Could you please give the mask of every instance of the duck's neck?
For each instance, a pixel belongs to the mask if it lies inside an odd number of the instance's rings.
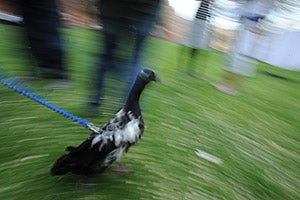
[[[130,111],[131,111],[137,116],[141,114],[139,104],[139,99],[141,94],[145,87],[147,83],[142,78],[138,77],[135,82],[127,98],[127,99],[126,103],[124,107],[127,112]]]

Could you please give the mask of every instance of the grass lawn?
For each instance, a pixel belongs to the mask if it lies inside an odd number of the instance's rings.
[[[156,38],[149,38],[144,57],[145,66],[154,69],[164,84],[152,84],[146,88],[141,99],[144,119],[146,126],[142,140],[129,151],[119,162],[130,166],[133,172],[123,175],[116,175],[109,170],[93,179],[94,187],[82,191],[76,188],[77,177],[70,174],[59,177],[51,177],[50,169],[55,160],[64,153],[65,146],[80,144],[91,132],[83,127],[0,84],[0,199],[6,200],[33,199],[31,200],[76,199],[92,200],[97,199],[176,199],[207,200],[211,199],[242,200],[296,200],[300,198],[300,73],[279,69],[264,63],[259,63],[257,77],[246,80],[242,96],[234,97],[221,93],[213,88],[208,82],[213,82],[218,80],[222,71],[222,54],[214,52],[201,52],[195,65],[196,77],[187,76],[183,63],[178,67],[177,60],[179,45]],[[91,86],[91,74],[97,53],[97,32],[76,28],[62,29],[67,52],[66,60],[73,86],[67,90],[45,90],[45,86],[50,82],[46,80],[37,80],[26,83],[50,102],[83,119],[84,104]],[[27,75],[33,65],[28,59],[20,34],[21,28],[0,24],[0,66],[14,75]],[[115,82],[110,78],[107,82],[106,98],[99,117],[85,119],[97,125],[101,125],[109,120],[120,106],[119,93],[112,92]],[[197,148],[222,160],[222,164],[216,164],[194,154]],[[265,70],[282,75],[288,79],[282,79],[266,75]]]

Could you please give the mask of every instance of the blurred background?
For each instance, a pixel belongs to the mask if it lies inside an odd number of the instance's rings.
[[[300,0],[279,0],[261,1],[265,3],[262,15],[240,15],[244,4],[260,1],[233,0],[196,1],[192,0],[162,0],[157,18],[143,47],[140,67],[152,68],[164,84],[150,84],[140,100],[146,126],[142,141],[132,148],[120,162],[132,167],[133,172],[123,176],[116,175],[109,171],[98,176],[92,189],[82,190],[77,187],[76,177],[69,175],[62,177],[51,177],[49,171],[55,160],[63,153],[65,147],[71,145],[76,146],[89,136],[90,132],[69,120],[4,86],[0,86],[0,199],[171,199],[236,199],[240,200],[291,199],[300,200],[300,151],[299,147],[300,139],[300,95],[299,91],[300,71]],[[52,80],[32,76],[36,63],[30,53],[31,48],[24,40],[24,19],[16,4],[22,0],[0,0],[0,80],[13,81],[15,77],[24,78],[23,83],[53,104],[74,114],[92,121],[99,126],[107,122],[120,107],[124,99],[125,81],[119,76],[120,68],[116,67],[106,76],[103,99],[99,113],[91,113],[87,106],[95,85],[93,78],[105,45],[105,24],[96,6],[97,0],[57,0],[60,22],[59,29],[64,49],[63,63],[68,72],[67,81],[60,81],[49,89]],[[226,90],[215,85],[222,77],[231,57],[235,51],[237,40],[239,44],[237,62],[231,62],[243,66],[256,66],[256,74],[251,78],[246,78],[240,93]],[[196,17],[205,18],[204,27],[197,36],[204,41],[197,54],[187,41]],[[118,52],[122,58],[117,60],[118,64],[126,61],[134,46],[132,40],[137,38],[135,27],[129,27],[125,38],[126,42]],[[197,14],[201,4],[204,11],[209,7],[210,13],[206,15]],[[244,28],[241,18],[248,20],[249,28]],[[33,0],[23,0],[24,6]],[[208,7],[201,2],[212,2]],[[240,39],[240,31],[246,34]],[[119,0],[124,3],[131,0]],[[226,93],[218,92],[216,88]],[[255,11],[261,10],[250,7]]]
[[[245,49],[245,54],[258,59],[264,62],[283,68],[295,70],[299,70],[300,60],[299,52],[300,36],[299,30],[300,8],[298,0],[274,0],[273,10],[267,16],[265,21],[264,28],[271,32],[263,40],[256,38],[255,51],[251,48]],[[178,43],[182,40],[182,35],[186,34],[201,1],[189,0],[184,1],[176,0],[163,0],[159,19],[156,23],[155,28],[150,34],[154,36]],[[234,31],[239,27],[238,16],[234,16],[234,9],[246,1],[241,1],[215,0],[212,10],[214,18],[210,21],[211,25],[210,30],[215,33],[213,38],[210,38],[212,47],[221,50],[225,50],[231,43],[230,38],[234,37]],[[60,0],[60,13],[64,26],[77,26],[89,29],[101,30],[103,28],[97,16],[98,11],[95,5],[96,0]],[[14,5],[14,1],[0,0],[0,19],[3,22],[22,23],[22,18]]]

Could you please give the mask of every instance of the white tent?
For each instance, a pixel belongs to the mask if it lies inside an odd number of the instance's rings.
[[[300,31],[285,30],[278,33],[272,33],[265,36],[260,36],[251,32],[247,35],[248,39],[253,41],[252,46],[248,46],[243,49],[243,53],[250,56],[267,63],[278,67],[287,69],[292,70],[300,71]]]

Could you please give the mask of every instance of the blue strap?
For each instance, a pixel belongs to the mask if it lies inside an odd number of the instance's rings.
[[[0,68],[0,83],[5,86],[6,86],[10,89],[12,89],[18,93],[23,95],[50,109],[72,120],[73,121],[83,125],[85,128],[89,128],[95,132],[99,132],[99,128],[96,127],[91,123],[85,120],[75,116],[68,112],[62,109],[57,107],[50,103],[40,98],[36,95],[34,95],[34,91],[29,92],[25,90],[29,90],[31,89],[27,86],[25,84],[22,80],[9,76],[4,70]],[[24,87],[25,89],[21,88]]]

